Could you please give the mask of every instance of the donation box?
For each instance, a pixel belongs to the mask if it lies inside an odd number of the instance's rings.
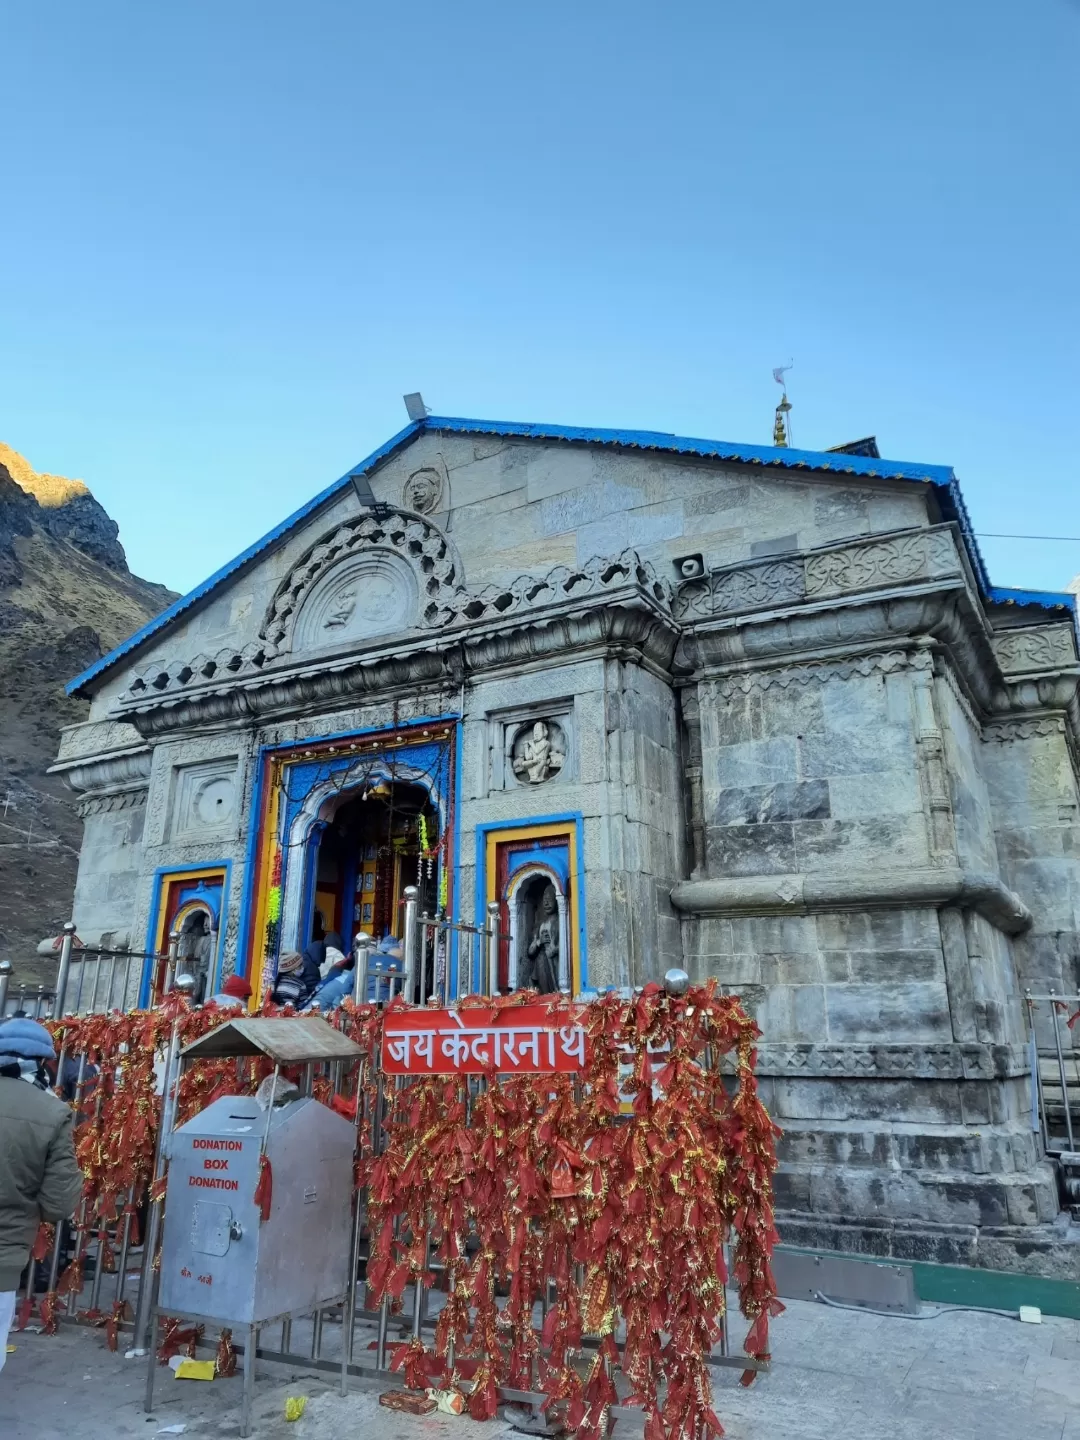
[[[307,1314],[346,1295],[351,1253],[354,1125],[317,1100],[306,1096],[274,1108],[267,1132],[267,1116],[252,1097],[225,1096],[177,1129],[171,1138],[160,1268],[159,1311],[240,1324],[257,1324],[289,1314]],[[269,1215],[263,1220],[255,1198],[264,1135],[272,1179]]]

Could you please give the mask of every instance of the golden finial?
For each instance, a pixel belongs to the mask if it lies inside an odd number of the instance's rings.
[[[783,391],[781,400],[776,408],[773,435],[773,446],[780,448],[787,448],[791,442],[790,425],[787,417],[792,408],[786,394],[785,373],[793,366],[790,360],[788,366],[773,368],[773,377],[777,384],[781,385]]]

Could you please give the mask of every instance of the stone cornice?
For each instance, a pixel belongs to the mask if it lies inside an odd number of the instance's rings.
[[[62,775],[67,785],[77,792],[112,792],[147,789],[151,767],[151,752],[149,746],[142,745],[73,760],[57,762],[46,773]]]
[[[477,624],[465,632],[428,637],[400,647],[344,657],[316,657],[303,664],[273,667],[258,675],[239,677],[227,686],[209,684],[127,705],[120,713],[143,735],[157,735],[200,725],[247,720],[259,722],[318,707],[333,707],[370,697],[382,699],[391,692],[458,687],[468,676],[510,670],[550,658],[576,658],[593,653],[623,655],[666,674],[678,636],[669,616],[635,587],[607,595],[603,604],[570,600],[554,612]]]
[[[563,637],[563,648],[581,645],[574,627],[589,629],[588,615],[624,610],[643,611],[654,617],[653,630],[671,631],[671,639],[648,643],[649,659],[667,669],[674,649],[675,628],[670,616],[671,588],[632,550],[610,559],[596,558],[577,568],[558,566],[543,577],[522,576],[506,587],[451,591],[443,578],[438,604],[424,622],[429,628],[308,655],[289,653],[285,649],[295,608],[341,550],[326,543],[316,547],[279,592],[273,606],[274,619],[262,640],[209,655],[154,660],[134,674],[113,715],[145,728],[135,716],[192,699],[250,689],[252,683],[288,684],[297,673],[334,673],[359,667],[384,668],[388,657],[410,659],[421,653],[488,645],[496,635],[495,650],[514,651],[510,662],[526,662],[535,654],[554,654],[549,641],[509,642],[504,637],[530,631]],[[234,713],[248,713],[237,700]],[[421,544],[421,527],[417,523],[416,545]]]
[[[874,907],[951,906],[974,909],[1006,934],[1019,934],[1030,927],[1033,916],[1021,899],[995,876],[971,873],[952,867],[860,872],[785,874],[714,878],[680,882],[671,891],[671,903],[677,910],[694,915],[801,913]]]

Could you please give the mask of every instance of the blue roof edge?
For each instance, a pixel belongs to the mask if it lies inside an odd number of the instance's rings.
[[[365,474],[406,444],[423,428],[423,422],[412,422],[383,445],[318,494],[196,587],[164,610],[126,640],[68,683],[65,688],[68,695],[75,695],[87,683],[101,674],[203,598],[221,582],[240,571],[243,567],[299,523],[310,516],[352,482],[353,477]]]
[[[1070,592],[1048,592],[1005,587],[991,586],[988,590],[987,598],[994,604],[1030,605],[1045,609],[1069,609],[1076,617],[1078,610],[1078,596]]]
[[[528,422],[500,422],[431,415],[406,427],[173,604],[67,684],[66,692],[72,696],[196,604],[350,485],[354,477],[366,475],[405,446],[424,430],[464,434],[488,434],[519,438],[547,439],[655,450],[786,469],[804,469],[827,474],[933,484],[947,519],[955,520],[962,531],[979,583],[988,599],[994,591],[972,529],[959,484],[951,467],[852,456],[844,453],[728,443],[661,432],[565,426]],[[1010,595],[1038,593],[998,591]]]

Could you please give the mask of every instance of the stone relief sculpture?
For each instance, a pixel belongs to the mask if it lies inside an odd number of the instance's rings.
[[[535,926],[527,944],[524,959],[519,965],[518,983],[520,988],[533,989],[545,994],[555,992],[558,988],[559,964],[559,924],[557,899],[554,886],[548,884],[541,897]]]
[[[550,778],[560,770],[565,762],[565,753],[561,744],[562,738],[560,728],[552,722],[538,720],[530,727],[524,727],[515,739],[512,751],[512,769],[522,783],[539,784]]]
[[[443,483],[441,475],[434,468],[424,467],[414,472],[406,481],[403,490],[403,506],[421,514],[429,514],[437,509],[442,498]]]
[[[355,588],[350,588],[340,593],[335,599],[324,622],[324,630],[344,626],[352,616],[356,608],[357,596]]]

